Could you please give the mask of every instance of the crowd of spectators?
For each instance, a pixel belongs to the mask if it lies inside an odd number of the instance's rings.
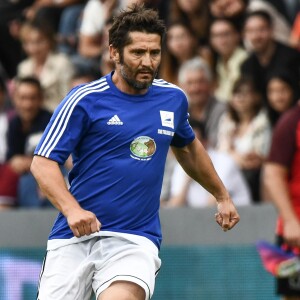
[[[165,20],[168,34],[163,44],[161,65],[158,77],[177,85],[185,91],[189,102],[190,123],[210,155],[217,170],[237,205],[257,204],[268,200],[263,184],[263,167],[269,154],[273,130],[281,116],[298,103],[300,92],[300,4],[295,0],[151,0],[3,0],[0,9],[0,210],[18,207],[47,207],[51,204],[44,198],[29,171],[33,150],[52,113],[69,90],[78,84],[91,81],[112,71],[114,67],[108,53],[108,33],[113,17],[122,9],[137,2],[158,10],[161,18]],[[203,207],[214,203],[213,198],[185,174],[170,152],[167,159],[161,199],[162,206],[172,207],[185,205]],[[62,169],[66,175],[72,164],[70,159]]]

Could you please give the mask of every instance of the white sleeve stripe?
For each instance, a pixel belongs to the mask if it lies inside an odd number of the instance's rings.
[[[77,90],[66,102],[60,111],[48,133],[39,151],[38,150],[38,155],[46,156],[45,155],[46,151],[48,150],[51,145],[51,144],[59,132],[62,125],[65,119],[65,115],[66,115],[69,108],[76,99],[87,90],[91,88],[95,89],[102,86],[107,83],[101,83],[97,82],[98,85],[94,86],[95,84],[96,83],[92,83]],[[58,121],[60,123],[57,125]],[[55,130],[53,134],[51,133]]]
[[[173,88],[178,89],[182,91],[182,89],[176,85],[175,84],[171,84],[166,82],[163,83],[155,81],[154,80],[153,85],[167,88]]]
[[[61,130],[59,130],[59,133],[57,137],[55,137],[55,142],[54,140],[53,144],[45,155],[45,157],[49,157],[52,151],[55,147],[59,141],[60,138],[63,134],[66,128],[71,115],[76,105],[83,97],[96,91],[99,92],[103,91],[109,88],[109,86],[107,85],[102,88],[97,90],[90,90],[85,93],[73,103],[72,107],[70,108],[67,116],[63,126]]]
[[[38,152],[38,155],[40,155],[44,156],[46,152],[51,145],[51,144],[58,134],[61,129],[63,123],[65,119],[65,116],[69,108],[76,99],[86,91],[88,90],[92,90],[93,91],[100,87],[107,84],[105,80],[106,79],[101,79],[101,80],[91,83],[77,90],[72,97],[69,98],[59,112],[57,116],[47,134]],[[58,121],[60,123],[57,125]],[[54,129],[56,131],[53,133]]]

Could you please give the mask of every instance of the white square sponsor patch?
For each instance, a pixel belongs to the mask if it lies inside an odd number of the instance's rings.
[[[160,113],[162,126],[168,127],[174,129],[174,112],[166,111],[162,111],[161,109]]]

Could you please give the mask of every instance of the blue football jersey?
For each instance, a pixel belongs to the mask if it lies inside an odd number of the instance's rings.
[[[155,79],[145,95],[132,95],[124,93],[117,89],[113,82],[112,73],[100,79],[72,89],[55,111],[35,151],[35,155],[42,156],[63,164],[71,153],[73,160],[73,168],[69,174],[70,191],[84,209],[93,211],[102,224],[101,230],[140,235],[148,238],[160,248],[161,238],[161,231],[159,217],[160,195],[166,158],[169,146],[182,147],[192,142],[195,136],[188,122],[188,104],[184,92],[176,86],[159,79]],[[65,218],[60,212],[50,234],[49,239],[66,239],[74,237]]]

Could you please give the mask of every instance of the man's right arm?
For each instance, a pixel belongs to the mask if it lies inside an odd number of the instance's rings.
[[[283,221],[283,236],[287,243],[293,246],[300,246],[300,224],[291,203],[290,195],[289,191],[287,177],[288,179],[288,172],[287,168],[277,163],[269,162],[265,164],[264,169],[263,183],[269,197],[276,207]]]
[[[57,162],[41,156],[34,156],[31,166],[31,171],[38,183],[42,191],[51,202],[66,218],[70,228],[76,237],[78,237],[100,231],[101,224],[94,214],[92,212],[82,209],[77,201],[69,191],[66,184]]]

